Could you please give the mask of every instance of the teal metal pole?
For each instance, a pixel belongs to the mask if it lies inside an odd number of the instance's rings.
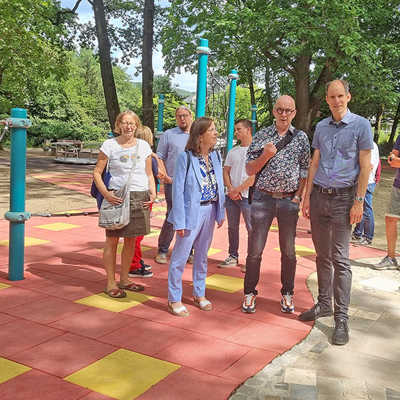
[[[257,116],[256,111],[257,113],[257,107],[256,105],[252,105],[251,108],[251,113],[252,111],[251,117],[252,129],[252,133],[253,137],[256,131],[257,121]]]
[[[164,94],[160,94],[159,96],[158,103],[158,116],[157,127],[157,131],[155,135],[156,140],[158,141],[160,137],[163,132],[163,126],[164,112],[164,108],[165,98]]]
[[[210,54],[210,50],[208,46],[208,40],[201,37],[199,46],[196,50],[199,55],[198,72],[197,82],[196,107],[196,118],[205,116],[206,104],[207,80],[207,71],[208,55]]]
[[[227,126],[227,152],[232,149],[233,145],[234,128],[235,112],[236,87],[239,76],[236,70],[231,70],[231,73],[229,75],[230,82],[229,101],[228,117]]]
[[[5,214],[5,218],[10,221],[9,238],[9,271],[8,276],[10,280],[15,281],[24,279],[24,247],[25,221],[30,218],[30,213],[25,212],[26,160],[26,144],[27,138],[26,129],[30,126],[30,122],[27,118],[27,112],[25,109],[15,108],[11,110],[11,119],[8,120],[11,127],[11,158],[10,181],[10,210]]]

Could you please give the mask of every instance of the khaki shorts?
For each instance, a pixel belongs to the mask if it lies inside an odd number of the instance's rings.
[[[396,187],[393,186],[392,189],[390,201],[386,216],[390,217],[399,218],[400,220],[400,189]]]
[[[148,191],[134,191],[130,193],[130,221],[128,225],[120,229],[116,230],[106,230],[106,236],[111,237],[133,237],[147,235],[150,231],[150,210],[143,207],[143,202],[151,200]]]

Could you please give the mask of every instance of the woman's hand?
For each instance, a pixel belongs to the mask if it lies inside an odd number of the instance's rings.
[[[150,199],[151,200],[143,202],[143,207],[146,208],[150,208],[152,204],[155,200],[156,198],[156,194],[155,194],[151,192],[149,193]]]
[[[185,231],[185,229],[179,229],[181,230],[176,230],[177,235],[181,236],[179,237],[184,237]]]
[[[114,191],[108,191],[106,195],[103,197],[110,203],[116,205],[121,204],[123,201],[123,199],[119,197],[115,196]]]
[[[224,219],[222,220],[221,221],[217,223],[217,228],[221,228],[222,227],[224,223]]]

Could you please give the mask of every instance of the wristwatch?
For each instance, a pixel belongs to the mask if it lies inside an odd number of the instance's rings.
[[[356,196],[355,199],[355,200],[359,202],[363,202],[364,201],[364,197],[360,196]]]
[[[300,196],[296,195],[294,195],[293,199],[297,200],[299,203],[301,202],[302,198]]]

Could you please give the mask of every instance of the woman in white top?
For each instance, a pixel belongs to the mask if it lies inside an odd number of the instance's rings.
[[[128,225],[118,230],[106,230],[106,240],[103,255],[103,259],[107,275],[107,285],[105,293],[114,298],[126,297],[125,290],[140,291],[145,288],[130,281],[128,275],[133,254],[136,236],[148,234],[150,230],[150,218],[149,207],[156,197],[156,193],[151,164],[151,158],[152,150],[146,141],[135,138],[135,130],[142,125],[137,115],[131,111],[126,111],[119,114],[116,119],[114,132],[117,136],[107,140],[102,144],[93,175],[97,187],[106,200],[113,204],[119,204],[123,201],[113,191],[121,189],[126,183],[135,158],[136,162],[133,170],[129,189],[130,195],[130,205],[131,219]],[[115,277],[117,245],[120,237],[124,237],[124,245],[122,250],[120,280],[117,285]],[[108,189],[103,182],[102,174],[107,165],[111,176]]]

